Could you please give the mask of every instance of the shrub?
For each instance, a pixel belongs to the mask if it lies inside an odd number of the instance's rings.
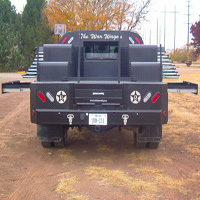
[[[170,53],[170,57],[172,61],[174,61],[185,62],[190,60],[195,61],[197,60],[197,57],[196,57],[194,48],[190,48],[189,51],[190,52],[187,52],[187,48],[185,45],[183,48],[179,48],[174,51],[175,52]]]

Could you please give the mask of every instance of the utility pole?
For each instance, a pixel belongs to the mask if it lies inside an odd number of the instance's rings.
[[[176,48],[176,12],[177,14],[176,9],[176,5],[174,8],[174,52]]]
[[[161,44],[161,26],[160,24],[159,36],[159,44]]]
[[[149,43],[151,46],[151,31],[150,29],[149,38]]]
[[[165,48],[166,34],[166,7],[165,5],[164,12],[164,48]]]
[[[158,17],[157,20],[157,47],[158,45],[158,40],[159,28],[158,21]]]
[[[188,18],[188,22],[187,25],[188,23],[188,28],[187,41],[187,52],[189,52],[189,40],[190,26],[190,0],[188,0],[188,7],[187,5],[188,9],[188,15],[187,13]]]
[[[166,11],[166,5],[164,11],[160,12],[163,13],[164,13],[164,46],[165,48],[166,34],[166,18],[167,14],[173,13],[174,15],[174,51],[176,47],[175,48],[176,40],[176,14],[179,12],[176,11],[176,7],[175,5],[174,11]]]

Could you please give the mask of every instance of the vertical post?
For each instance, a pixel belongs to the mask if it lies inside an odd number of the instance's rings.
[[[187,52],[189,52],[189,31],[190,27],[189,29],[190,23],[190,19],[189,21],[190,13],[190,0],[188,0],[188,29],[187,42]]]
[[[166,7],[165,5],[164,14],[164,47],[165,47],[166,33]]]
[[[151,29],[150,32],[149,39],[149,43],[151,46]]]
[[[157,19],[157,47],[158,45],[158,39],[159,31],[158,18]]]
[[[159,42],[161,45],[161,26],[160,24],[159,36]]]
[[[176,48],[176,5],[174,8],[174,52]]]
[[[36,49],[37,57],[37,81],[38,79],[39,75],[38,77],[39,72],[38,68],[39,70],[39,46],[37,46],[37,51]]]
[[[162,47],[160,43],[160,62],[161,76],[161,82],[162,80],[162,69],[163,71],[162,66]]]
[[[81,61],[81,28],[79,31],[79,47],[78,60],[78,83],[80,83],[80,75]]]
[[[120,28],[119,32],[119,36],[118,51],[118,83],[120,83],[121,73],[121,41],[120,43],[121,37],[121,28]]]

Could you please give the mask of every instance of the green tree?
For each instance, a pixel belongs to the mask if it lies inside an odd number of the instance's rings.
[[[194,41],[190,44],[193,45],[196,49],[196,55],[197,57],[200,53],[200,21],[196,22],[194,22],[196,23],[192,25],[190,31],[191,32],[193,36],[192,41]]]
[[[20,32],[19,34],[20,26],[20,16],[16,14],[16,11],[14,6],[12,6],[10,1],[8,0],[0,0],[0,71],[8,71],[15,70],[22,65],[23,61],[23,57],[20,50]]]
[[[52,43],[53,41],[52,37],[51,36],[51,30],[49,26],[48,25],[48,21],[43,14],[43,10],[45,6],[45,0],[27,0],[27,3],[24,9],[22,17],[22,29],[21,34],[22,40],[23,54],[25,58],[26,62],[26,65],[30,65],[33,59],[34,55],[34,51],[35,47],[39,45],[43,45],[45,43]]]

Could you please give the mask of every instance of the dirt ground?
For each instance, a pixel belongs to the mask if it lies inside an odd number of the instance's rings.
[[[55,200],[59,199],[76,200],[121,200],[154,199],[165,200],[167,199],[200,200],[200,95],[171,93],[169,95],[169,120],[168,124],[163,126],[163,140],[157,150],[143,149],[144,150],[133,148],[133,137],[132,132],[125,130],[119,132],[116,128],[101,136],[94,135],[89,131],[85,129],[80,133],[76,130],[69,130],[68,144],[65,149],[43,149],[36,137],[36,125],[30,123],[29,104],[29,93],[27,92],[0,95],[0,199],[7,200]],[[177,69],[181,75],[179,81],[186,80],[200,84],[200,68],[196,67],[186,67],[178,66]],[[15,80],[20,75],[16,74],[0,74],[0,82]]]

